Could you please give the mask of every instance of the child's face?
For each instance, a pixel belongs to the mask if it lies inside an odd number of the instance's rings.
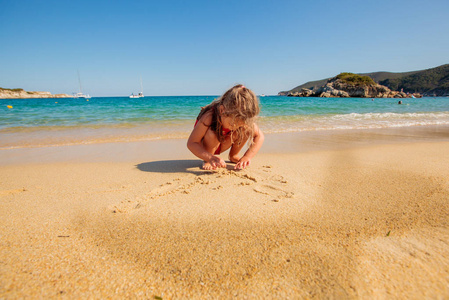
[[[220,109],[221,118],[222,126],[233,131],[241,127],[245,126],[245,122],[243,120],[239,119],[229,116],[227,116],[225,110],[223,106],[221,105],[219,109]]]
[[[237,119],[229,116],[224,116],[223,118],[222,116],[222,121],[223,127],[229,129],[233,131],[241,127],[245,126],[245,122],[242,120]]]

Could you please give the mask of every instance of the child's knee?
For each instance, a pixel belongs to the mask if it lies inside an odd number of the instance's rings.
[[[204,136],[202,140],[202,143],[204,147],[207,151],[211,153],[215,153],[216,149],[218,148],[220,144],[218,139],[215,133],[210,129],[208,129]]]
[[[232,155],[230,152],[228,157],[231,162],[236,163],[240,160],[240,158],[239,153],[233,154]]]
[[[205,140],[209,143],[214,143],[218,142],[218,139],[215,133],[212,129],[209,128],[206,132],[203,138]]]

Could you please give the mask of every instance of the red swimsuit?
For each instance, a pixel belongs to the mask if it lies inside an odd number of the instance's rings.
[[[223,136],[226,136],[231,133],[231,130],[227,128],[222,128],[222,132]],[[221,153],[221,145],[220,143],[214,154],[217,155]],[[198,121],[197,119],[194,126],[195,127],[197,125]]]

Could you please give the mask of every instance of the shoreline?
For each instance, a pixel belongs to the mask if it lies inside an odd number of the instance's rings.
[[[0,247],[0,298],[86,298],[190,298],[195,299],[240,297],[263,298],[445,298],[449,296],[449,207],[449,193],[449,132],[446,127],[413,129],[341,131],[266,135],[265,144],[248,169],[237,172],[229,168],[216,171],[201,171],[201,161],[188,152],[184,140],[169,140],[40,148],[0,150],[0,229],[2,236]]]
[[[261,149],[261,153],[294,153],[329,150],[335,150],[354,147],[364,147],[372,145],[391,144],[432,142],[449,141],[449,125],[434,125],[430,126],[418,126],[372,129],[325,130],[266,134],[266,140]],[[17,163],[54,162],[68,161],[91,162],[95,161],[108,162],[120,162],[141,160],[147,158],[159,159],[166,158],[173,158],[194,157],[188,150],[185,145],[187,138],[178,138],[174,139],[160,139],[139,141],[123,142],[82,144],[55,146],[29,147],[6,149],[0,149],[0,166]]]

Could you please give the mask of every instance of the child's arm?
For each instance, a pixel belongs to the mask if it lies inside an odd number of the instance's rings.
[[[222,158],[215,156],[207,151],[204,147],[202,143],[202,139],[203,139],[209,127],[205,125],[211,123],[212,119],[211,115],[204,115],[198,122],[194,128],[187,142],[187,146],[190,151],[196,156],[204,161],[209,162],[213,168],[220,167],[226,168],[226,164]]]
[[[254,125],[254,133],[253,142],[252,144],[238,162],[235,166],[234,169],[243,169],[248,166],[249,166],[252,158],[257,154],[261,147],[263,143],[264,139],[264,135],[263,133],[255,123]]]

